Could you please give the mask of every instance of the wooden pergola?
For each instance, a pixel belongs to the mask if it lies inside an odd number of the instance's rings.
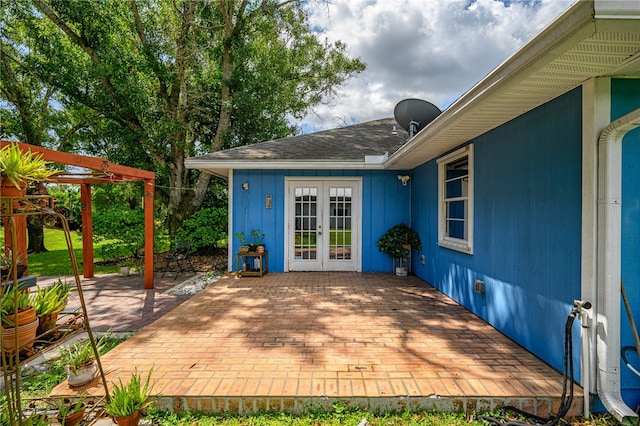
[[[56,175],[47,180],[48,182],[80,185],[82,222],[83,277],[94,277],[93,231],[91,186],[95,184],[105,184],[140,181],[144,182],[144,216],[145,220],[144,231],[144,255],[144,289],[150,289],[154,288],[154,212],[155,172],[114,164],[105,159],[57,151],[24,143],[19,143],[20,150],[42,153],[44,161],[79,167],[93,171],[89,173],[64,173]],[[14,242],[18,252],[26,254],[27,244],[27,235],[26,216],[16,217],[16,242]],[[8,244],[11,238],[5,226],[5,244]],[[0,139],[0,148],[13,142]]]

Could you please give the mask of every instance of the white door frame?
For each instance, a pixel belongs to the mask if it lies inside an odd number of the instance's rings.
[[[351,233],[352,231],[351,248],[352,259],[347,269],[340,268],[345,263],[338,261],[326,261],[328,255],[324,249],[320,263],[320,270],[326,271],[341,270],[362,271],[362,177],[329,177],[315,176],[313,177],[285,177],[285,203],[284,272],[295,270],[292,259],[293,253],[290,239],[294,237],[295,231],[294,213],[295,205],[295,195],[292,190],[296,184],[318,183],[320,190],[328,189],[330,185],[337,185],[341,183],[351,186],[353,190],[351,204],[352,214]],[[321,208],[328,210],[329,199],[325,199]],[[323,248],[328,247],[328,240],[323,239]],[[323,221],[328,224],[328,218],[324,217]],[[327,229],[326,236],[330,234]],[[334,269],[335,265],[339,267]]]

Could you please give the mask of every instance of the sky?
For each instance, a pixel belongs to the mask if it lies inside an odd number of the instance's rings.
[[[304,133],[320,131],[392,116],[395,105],[406,97],[427,100],[443,110],[529,41],[573,4],[576,0],[330,0],[312,2],[311,25],[329,41],[341,40],[347,44],[349,57],[358,57],[367,64],[367,69],[339,88],[338,95],[327,104],[318,106],[300,122],[296,123]]]

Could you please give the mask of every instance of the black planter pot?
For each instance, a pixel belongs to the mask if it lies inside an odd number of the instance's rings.
[[[17,264],[17,278],[20,279],[24,274],[26,271],[27,267],[28,266],[19,264],[18,266]],[[9,269],[2,269],[0,273],[1,277],[2,280],[8,279],[7,278],[9,274]]]

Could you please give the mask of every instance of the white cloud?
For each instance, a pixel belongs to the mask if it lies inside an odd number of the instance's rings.
[[[570,6],[573,0],[337,0],[313,3],[312,26],[321,29],[329,41],[341,40],[347,44],[351,57],[358,57],[367,64],[367,70],[351,80],[339,90],[340,95],[328,105],[319,106],[299,124],[305,132],[322,130],[392,116],[394,107],[401,99],[418,98],[426,100],[444,109],[537,34]]]

